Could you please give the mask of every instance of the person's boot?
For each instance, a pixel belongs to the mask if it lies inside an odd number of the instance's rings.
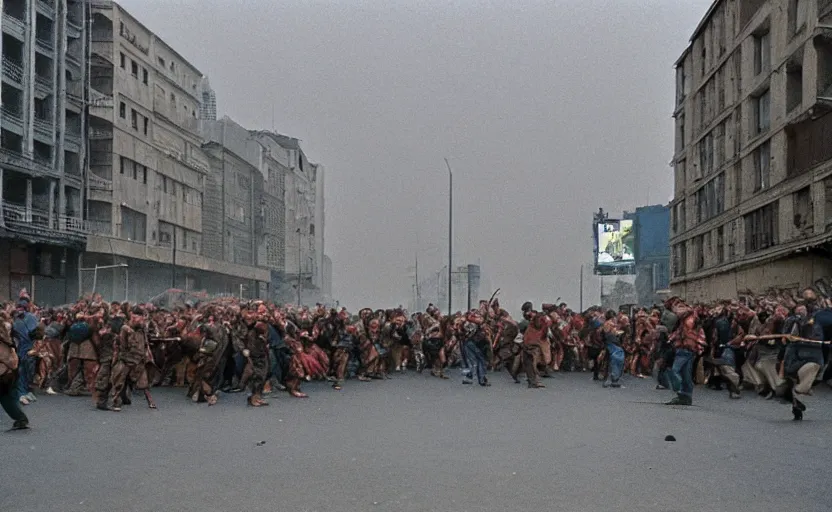
[[[793,406],[792,410],[793,416],[793,421],[802,421],[803,419],[803,411],[798,408],[799,407]]]
[[[18,419],[20,420],[16,420],[13,424],[12,430],[22,430],[27,429],[29,428],[29,424],[28,419]]]
[[[687,406],[692,405],[692,398],[682,394],[679,394],[665,405],[678,405]]]

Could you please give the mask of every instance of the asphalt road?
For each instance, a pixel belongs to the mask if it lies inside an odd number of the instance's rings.
[[[119,414],[93,410],[90,398],[45,397],[26,409],[34,426],[29,431],[1,433],[0,511],[385,511],[677,511],[831,511],[829,450],[832,446],[832,394],[822,384],[802,424],[791,422],[790,407],[747,394],[741,401],[730,401],[727,394],[696,388],[694,408],[660,406],[671,395],[653,389],[652,381],[627,380],[625,390],[604,390],[586,374],[563,374],[546,381],[547,389],[533,390],[511,383],[505,374],[495,374],[493,387],[461,386],[459,379],[444,381],[410,373],[385,382],[349,382],[340,393],[321,383],[304,385],[311,398],[302,401],[282,394],[272,399],[270,408],[246,409],[243,394],[222,396],[215,407],[190,403],[179,389],[154,389],[159,409],[151,412],[139,400]],[[0,430],[11,427],[7,417],[1,417]],[[677,442],[665,442],[665,435],[674,435]]]

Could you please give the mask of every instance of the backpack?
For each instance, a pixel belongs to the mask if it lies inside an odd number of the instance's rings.
[[[80,343],[90,338],[90,330],[89,325],[85,322],[76,322],[69,328],[68,333],[68,338],[70,342],[75,343]]]

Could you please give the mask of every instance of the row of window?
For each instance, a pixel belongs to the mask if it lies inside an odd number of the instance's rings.
[[[144,136],[149,134],[149,118],[141,114],[136,110],[131,108],[131,125],[134,130],[139,131],[141,125]],[[119,105],[119,118],[126,119],[127,108],[126,103],[122,101]]]
[[[120,174],[128,176],[135,180],[140,181],[144,184],[147,184],[147,177],[148,171],[147,167],[124,156],[120,156]]]
[[[130,73],[134,78],[139,79],[141,69],[141,80],[144,85],[149,85],[149,73],[146,67],[140,66],[138,62],[129,58],[122,52],[119,53],[119,64],[120,68],[126,71],[128,67],[128,63],[129,61]]]

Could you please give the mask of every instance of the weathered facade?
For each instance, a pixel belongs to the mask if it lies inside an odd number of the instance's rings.
[[[283,192],[282,205],[279,199],[272,203],[275,209],[273,213],[274,222],[268,222],[278,229],[267,235],[267,240],[273,240],[268,249],[269,259],[278,261],[278,266],[267,265],[273,270],[272,280],[275,298],[279,300],[298,301],[298,286],[300,286],[300,301],[305,303],[316,302],[328,302],[332,298],[323,292],[331,288],[331,276],[327,272],[324,260],[324,226],[325,222],[324,193],[324,169],[322,165],[309,162],[297,139],[266,131],[251,131],[252,135],[263,148],[264,158],[268,169],[269,183],[275,196]]]
[[[200,71],[113,1],[93,0],[89,123],[90,161],[88,216],[92,233],[88,239],[84,265],[88,270],[100,266],[127,265],[104,271],[82,271],[81,292],[97,291],[109,298],[145,300],[170,287],[259,297],[259,282],[268,282],[268,273],[253,265],[250,245],[230,244],[231,249],[244,251],[239,260],[223,258],[204,245],[215,241],[203,236],[203,201],[211,171],[199,129],[202,75]]]
[[[77,296],[79,255],[85,244],[87,227],[83,219],[83,161],[86,139],[83,127],[85,123],[84,98],[86,39],[86,2],[79,0],[3,0],[2,5],[2,70],[0,122],[0,276],[0,300],[15,296],[20,288],[26,287],[39,303],[55,305],[67,302]]]
[[[677,62],[675,180],[675,196],[671,205],[672,291],[691,301],[729,298],[748,292],[759,293],[771,288],[795,289],[812,284],[815,279],[832,275],[829,244],[832,239],[832,111],[832,0],[716,0],[692,36],[690,44]]]

